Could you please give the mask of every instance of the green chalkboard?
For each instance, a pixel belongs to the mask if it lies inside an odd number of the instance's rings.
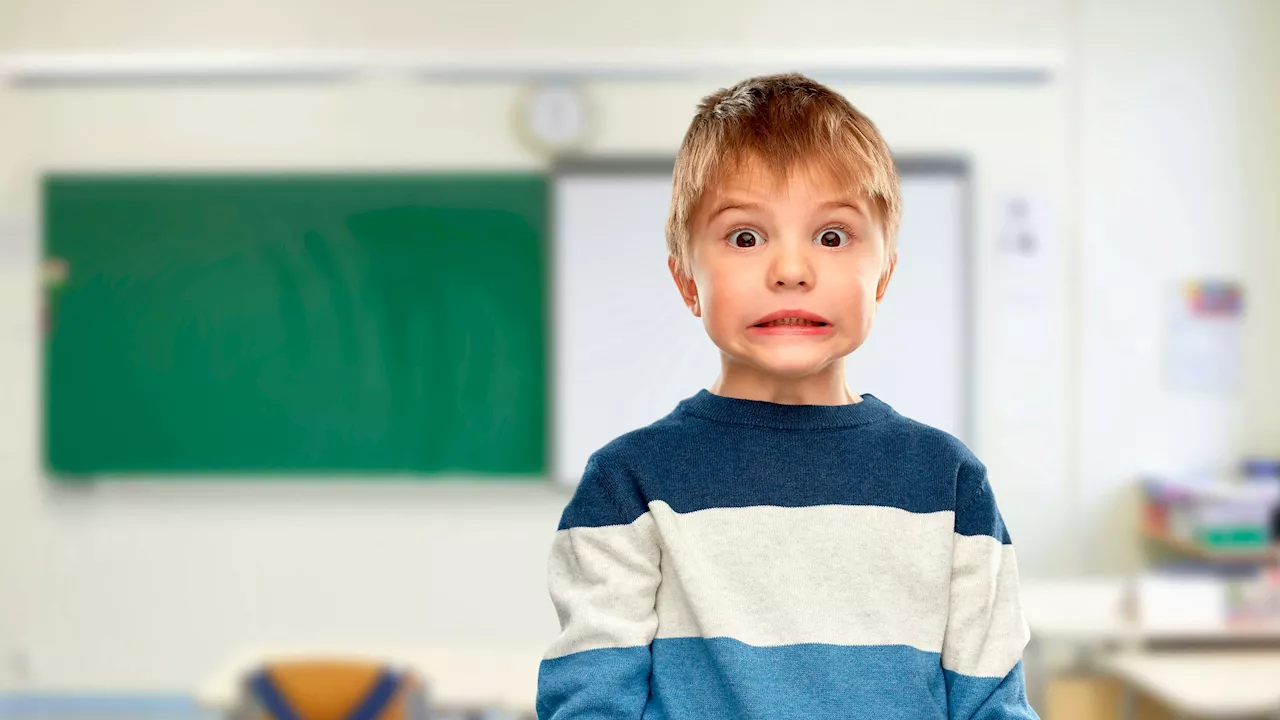
[[[43,186],[45,263],[65,263],[66,279],[47,291],[44,459],[54,477],[74,479],[101,474],[184,476],[211,474],[492,474],[536,476],[545,470],[546,427],[545,291],[547,182],[538,175],[49,176]]]

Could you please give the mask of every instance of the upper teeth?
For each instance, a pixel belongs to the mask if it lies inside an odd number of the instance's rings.
[[[814,325],[818,324],[817,322],[799,318],[782,318],[765,324],[772,325]]]

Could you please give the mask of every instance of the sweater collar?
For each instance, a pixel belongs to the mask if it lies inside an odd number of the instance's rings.
[[[708,420],[731,424],[790,430],[826,429],[857,426],[889,417],[895,412],[889,405],[869,394],[861,394],[862,402],[836,406],[814,405],[792,405],[727,397],[714,394],[704,389],[693,396],[681,402],[677,410]]]

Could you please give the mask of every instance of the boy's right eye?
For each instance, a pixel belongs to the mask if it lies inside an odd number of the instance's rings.
[[[730,240],[732,245],[739,248],[751,248],[757,246],[759,241],[758,237],[754,231],[746,230],[740,230],[732,232]]]

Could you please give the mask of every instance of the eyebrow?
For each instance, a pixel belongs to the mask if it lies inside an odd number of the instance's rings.
[[[867,212],[860,201],[856,199],[847,199],[845,200],[831,201],[818,206],[823,210],[827,210],[849,208],[861,216],[866,217]]]
[[[719,215],[732,210],[759,210],[766,204],[735,200],[730,200],[716,207],[707,217],[706,222],[711,224]],[[831,210],[847,208],[864,218],[868,215],[860,200],[856,198],[851,197],[845,199],[829,201],[818,206],[820,210]]]
[[[717,207],[710,213],[707,219],[708,223],[713,221],[720,215],[725,212],[733,210],[756,210],[761,208],[763,204],[743,201],[730,201]]]

